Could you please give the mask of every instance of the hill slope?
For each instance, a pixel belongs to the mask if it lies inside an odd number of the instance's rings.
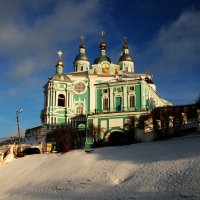
[[[142,144],[136,144],[127,146],[113,147],[108,147],[97,149],[92,153],[85,153],[84,150],[76,150],[62,155],[58,154],[46,154],[27,156],[12,162],[6,163],[0,166],[0,199],[10,199],[31,200],[40,199],[44,200],[48,199],[68,199],[72,200],[79,199],[124,199],[200,199],[200,170],[199,166],[200,160],[200,136],[193,138],[183,138],[172,140]]]

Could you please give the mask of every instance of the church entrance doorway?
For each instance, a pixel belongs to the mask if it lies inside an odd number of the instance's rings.
[[[71,119],[72,127],[75,129],[76,133],[75,148],[84,148],[85,143],[86,139],[86,115],[81,114],[81,115],[76,116],[72,118]]]

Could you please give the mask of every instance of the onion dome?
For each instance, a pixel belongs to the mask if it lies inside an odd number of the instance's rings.
[[[75,72],[79,72],[88,71],[90,67],[90,62],[86,54],[85,49],[84,41],[84,37],[82,34],[81,39],[81,43],[79,47],[79,53],[75,58],[73,63],[74,65],[74,70]]]
[[[133,62],[133,59],[131,55],[127,54],[123,54],[121,57],[120,55],[119,62],[124,61],[129,61]]]
[[[110,58],[109,58],[106,56],[101,56],[99,57],[94,60],[94,64],[96,64],[100,63],[104,61],[108,61],[110,64],[111,62]]]
[[[63,60],[58,60],[56,66],[64,66],[63,62],[61,61]]]
[[[72,82],[70,78],[65,74],[56,74],[52,77],[48,79],[50,80],[54,80],[66,82]]]
[[[95,59],[93,63],[93,64],[97,64],[103,62],[103,61],[107,61],[107,62],[111,63],[111,59],[110,58],[106,56],[106,49],[107,45],[104,41],[104,34],[106,34],[102,31],[101,33],[102,37],[102,41],[99,46],[100,50],[100,56]]]
[[[124,36],[124,39],[123,52],[119,59],[119,62],[124,61],[129,61],[133,62],[133,58],[132,57],[129,53],[129,49],[127,44],[126,41],[126,36]]]
[[[83,42],[82,42],[79,47],[79,54],[75,57],[74,62],[81,60],[89,61],[89,60],[85,52],[85,47]]]
[[[106,50],[107,44],[105,42],[101,42],[101,44],[99,46],[100,50]]]

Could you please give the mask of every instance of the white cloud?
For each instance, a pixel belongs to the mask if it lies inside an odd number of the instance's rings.
[[[15,79],[28,78],[35,75],[40,71],[48,67],[56,62],[54,55],[60,46],[66,48],[64,44],[72,45],[74,40],[77,41],[82,33],[89,35],[97,31],[96,27],[98,27],[100,23],[98,16],[101,8],[99,0],[69,1],[54,1],[54,4],[50,6],[47,1],[35,1],[35,3],[24,1],[23,0],[19,2],[15,1],[9,5],[9,2],[1,3],[0,8],[1,23],[0,36],[0,47],[0,56],[4,56],[7,57],[7,65],[11,67],[5,71]],[[27,14],[29,11],[36,15],[30,19],[30,15]],[[66,57],[69,51],[68,49],[64,52]],[[47,5],[48,10],[43,9],[45,4]],[[45,13],[41,15],[41,9]]]
[[[135,56],[136,58],[136,71],[140,70],[141,73],[147,71],[155,75],[154,80],[157,85],[158,93],[163,97],[173,102],[186,103],[190,103],[194,102],[197,97],[199,93],[199,89],[200,81],[197,74],[200,74],[200,61],[199,57],[200,53],[200,12],[190,10],[181,14],[178,19],[173,22],[162,27],[158,32],[157,37],[149,43],[148,47],[139,54]]]
[[[157,36],[149,45],[149,48],[145,50],[142,54],[143,59],[147,61],[142,64],[150,65],[153,70],[157,72],[161,75],[163,74],[168,75],[172,73],[174,74],[181,73],[193,72],[199,68],[200,62],[199,58],[200,48],[200,12],[193,11],[189,11],[181,14],[179,18],[175,21],[169,25],[162,27]]]

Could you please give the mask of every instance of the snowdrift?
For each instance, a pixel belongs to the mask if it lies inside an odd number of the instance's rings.
[[[145,143],[116,147],[108,147],[96,149],[91,153],[87,153],[83,150],[75,150],[65,154],[43,154],[26,156],[11,162],[0,165],[0,199],[5,200],[19,199],[22,200],[31,200],[40,199],[44,200],[63,199],[77,200],[80,199],[97,199],[101,200],[110,199],[170,199],[200,199],[200,170],[199,166],[200,160],[200,137],[194,137],[192,138],[182,138],[159,142]]]

